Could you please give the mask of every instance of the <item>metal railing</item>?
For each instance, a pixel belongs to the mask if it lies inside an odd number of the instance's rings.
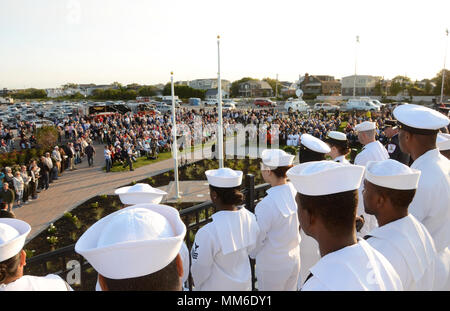
[[[38,255],[27,259],[24,274],[39,276],[43,276],[50,273],[58,275],[67,281],[76,290],[94,290],[97,278],[97,273],[85,259],[74,251],[75,244],[73,244],[54,251]],[[187,246],[190,252],[196,233],[202,226],[212,221],[211,215],[216,211],[215,207],[211,201],[202,203],[180,211],[180,216],[185,224],[187,230],[185,240]],[[251,174],[247,174],[245,178],[245,187],[242,192],[245,196],[245,206],[249,211],[253,212],[258,201],[262,199],[265,195],[265,191],[270,188],[270,184],[262,184],[255,187],[255,177]],[[254,266],[255,262],[251,258],[252,284],[252,289],[255,290],[255,280]],[[188,283],[189,290],[192,290],[192,278],[190,273]]]

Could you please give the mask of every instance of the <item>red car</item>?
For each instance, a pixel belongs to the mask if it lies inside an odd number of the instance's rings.
[[[270,100],[266,99],[257,99],[252,103],[256,106],[263,107],[272,106],[272,107],[276,106],[276,104]]]

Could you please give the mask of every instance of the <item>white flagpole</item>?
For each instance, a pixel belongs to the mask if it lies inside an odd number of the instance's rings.
[[[222,96],[221,87],[220,66],[220,36],[217,36],[218,54],[218,131],[217,135],[218,143],[218,152],[219,168],[223,168],[224,166],[223,151],[223,133],[222,112]]]
[[[173,72],[171,72],[171,86],[172,108],[172,132],[173,138],[172,151],[172,155],[174,159],[174,169],[175,195],[175,199],[179,199],[180,197],[179,193],[178,170],[178,153],[177,138],[176,134],[177,134],[176,122],[175,101],[174,97],[175,97],[174,87],[173,76]]]
[[[446,46],[444,58],[444,64],[442,76],[441,93],[440,99],[440,103],[443,103],[443,98],[444,86],[445,76],[446,64],[446,60],[448,45],[448,29],[446,29],[446,34],[447,38],[446,42]]]
[[[353,98],[355,98],[356,94],[356,80],[357,64],[357,43],[359,43],[359,36],[356,36],[355,53],[355,66],[354,81],[353,94]]]

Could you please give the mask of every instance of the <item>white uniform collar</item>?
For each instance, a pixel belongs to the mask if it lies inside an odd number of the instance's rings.
[[[272,201],[279,210],[283,217],[289,217],[297,212],[297,206],[294,197],[291,195],[294,194],[294,196],[297,192],[291,183],[288,182],[287,184],[272,187],[266,191],[268,196],[267,197],[272,199]]]
[[[435,157],[439,157],[440,153],[438,149],[436,148],[431,150],[430,150],[423,154],[412,163],[411,168],[417,168],[421,166],[423,162],[429,162],[430,159]]]
[[[426,236],[424,236],[423,228],[419,222],[410,213],[409,215],[398,220],[389,223],[383,226],[373,229],[369,234],[369,235],[379,239],[383,239],[392,244],[402,254],[406,261],[415,281],[419,281],[422,277],[428,267],[434,259],[434,245],[430,243]],[[415,239],[415,237],[419,237],[421,239]],[[414,235],[414,239],[410,238]]]
[[[385,286],[380,274],[379,263],[374,258],[373,250],[367,242],[363,240],[358,240],[358,243],[328,254],[321,258],[317,264],[310,269],[311,273],[331,290],[384,290]],[[372,284],[368,284],[367,277],[371,272],[377,281]]]
[[[345,157],[345,155],[342,155],[337,157],[333,160],[336,162],[343,163],[349,163],[349,162]]]
[[[256,221],[252,221],[250,212],[243,207],[242,207],[237,211],[219,211],[212,215],[213,223],[217,228],[219,240],[223,254],[225,255],[249,246],[256,243],[256,239],[259,231]]]

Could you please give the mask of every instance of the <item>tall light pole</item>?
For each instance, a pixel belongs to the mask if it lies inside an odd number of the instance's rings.
[[[174,87],[173,76],[173,72],[171,72],[171,86],[172,108],[172,132],[173,138],[172,151],[172,155],[174,159],[174,169],[175,195],[175,199],[179,199],[180,197],[179,193],[178,170],[178,160],[177,131],[176,122],[175,101],[174,97],[175,97]]]
[[[446,35],[447,37],[446,42],[446,46],[444,58],[444,64],[442,76],[441,94],[440,99],[440,103],[443,103],[443,99],[444,85],[445,78],[446,64],[446,60],[448,45],[448,36],[449,32],[447,28],[446,31]]]
[[[218,131],[217,135],[218,143],[218,152],[219,168],[223,168],[224,166],[223,151],[223,133],[222,112],[222,96],[221,87],[220,66],[220,37],[218,34],[217,38],[218,54]]]
[[[357,65],[357,46],[359,42],[359,35],[356,36],[355,51],[355,64],[354,81],[353,94],[353,98],[355,98],[356,94],[356,81]]]
[[[278,74],[276,74],[276,98],[278,98],[278,92],[277,88],[278,82]]]

